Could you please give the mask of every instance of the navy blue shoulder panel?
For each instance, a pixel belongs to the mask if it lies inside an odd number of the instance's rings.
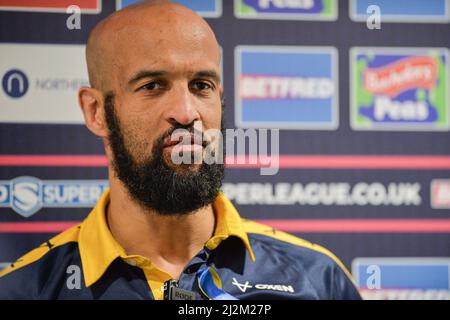
[[[0,278],[0,299],[38,299],[42,300],[55,299],[69,300],[74,299],[81,300],[104,299],[153,299],[151,292],[142,270],[137,267],[132,267],[120,259],[115,259],[100,280],[87,288],[85,284],[80,255],[77,242],[70,242],[54,248],[50,250],[38,259],[15,270],[10,271]]]
[[[69,242],[49,250],[37,260],[11,271],[0,277],[0,299],[56,299],[63,286],[66,286],[66,279],[73,273],[79,272],[82,278],[81,263],[77,242]],[[16,263],[21,263],[19,259]]]
[[[275,236],[266,235],[257,233],[247,233],[256,258],[255,264],[261,268],[260,272],[266,274],[267,279],[273,282],[285,282],[288,278],[291,285],[305,295],[298,296],[310,299],[328,299],[335,300],[348,299],[352,300],[357,299],[362,299],[348,272],[336,257],[327,250],[321,247],[298,238],[298,243],[294,243],[279,239]],[[305,245],[301,245],[304,241]]]

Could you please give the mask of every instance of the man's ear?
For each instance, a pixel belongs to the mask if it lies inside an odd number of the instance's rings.
[[[104,111],[104,101],[102,93],[98,90],[90,87],[81,87],[78,94],[79,102],[80,107],[83,113],[86,125],[91,132],[100,137],[105,138],[108,134],[108,130],[107,126],[105,122]]]

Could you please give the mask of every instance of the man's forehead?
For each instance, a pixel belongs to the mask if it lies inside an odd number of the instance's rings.
[[[148,29],[144,28],[134,29],[131,33],[123,32],[116,37],[120,37],[117,41],[117,45],[113,48],[117,56],[141,57],[145,58],[154,64],[178,59],[181,57],[185,58],[190,57],[186,62],[194,62],[199,59],[210,59],[220,61],[220,49],[215,39],[206,34],[193,34],[190,27],[176,29],[172,29],[172,32],[168,31],[164,31],[159,33],[148,32]]]
[[[114,65],[116,70],[121,77],[125,76],[128,82],[133,78],[137,78],[139,73],[142,75],[145,71],[150,76],[179,77],[191,77],[200,73],[206,76],[210,76],[219,80],[220,64],[220,50],[213,47],[199,46],[166,45],[157,47],[157,48],[148,43],[142,44],[137,43],[130,47],[121,51],[120,55],[116,57]]]
[[[123,9],[115,12],[107,17],[99,23],[96,27],[100,31],[106,31],[110,30],[113,32],[117,31],[129,25],[135,25],[144,23],[150,25],[160,25],[165,22],[170,25],[179,20],[189,23],[195,21],[205,23],[207,22],[199,16],[199,15],[187,7],[168,1],[151,1],[147,0],[134,5],[130,5]]]
[[[100,44],[104,46],[119,46],[123,49],[131,46],[135,50],[143,49],[147,51],[152,48],[157,49],[162,49],[168,46],[182,46],[186,49],[191,49],[197,46],[213,46],[217,45],[214,33],[204,19],[194,12],[187,8],[177,5],[164,3],[159,5],[138,6],[128,12],[125,8],[123,13],[111,17],[100,24],[98,32],[94,37],[98,39]]]
[[[88,55],[88,65],[94,72],[96,64],[103,67],[103,75],[107,72],[116,71],[123,73],[132,73],[139,69],[190,69],[192,73],[204,69],[216,68],[220,63],[220,51],[214,34],[206,21],[187,8],[172,4],[137,6],[133,9],[113,16],[102,23],[94,30],[92,38],[88,43],[88,49],[92,53]]]

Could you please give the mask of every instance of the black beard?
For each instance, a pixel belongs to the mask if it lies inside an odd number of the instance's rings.
[[[163,156],[164,142],[174,130],[181,128],[193,131],[193,126],[177,126],[168,131],[156,140],[152,148],[151,158],[144,154],[146,150],[133,150],[138,159],[147,159],[141,163],[137,163],[125,144],[123,132],[116,114],[115,110],[113,93],[107,93],[104,98],[105,104],[105,117],[109,132],[108,137],[113,156],[112,162],[113,168],[117,176],[125,186],[130,196],[143,207],[154,210],[159,214],[168,216],[173,215],[181,215],[193,212],[213,202],[221,188],[224,172],[224,164],[207,164],[202,162],[197,171],[187,171],[178,173],[166,163]],[[222,132],[223,130],[223,119],[222,121]]]

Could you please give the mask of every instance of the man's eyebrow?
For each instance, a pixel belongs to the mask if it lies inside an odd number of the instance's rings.
[[[215,71],[213,70],[201,70],[203,71],[196,72],[194,75],[195,78],[199,78],[203,77],[206,78],[210,78],[217,82],[218,83],[222,82],[221,81],[220,75]]]
[[[141,70],[136,73],[128,82],[129,85],[132,85],[141,80],[146,78],[159,77],[163,76],[168,74],[168,72],[163,70]],[[216,71],[212,70],[203,70],[195,73],[194,73],[193,77],[195,78],[199,78],[203,77],[206,78],[210,78],[220,84],[221,80],[219,75]]]
[[[167,74],[169,72],[162,70],[140,70],[142,71],[138,71],[128,82],[129,85],[132,85],[137,82],[145,78],[158,77],[162,76]]]

